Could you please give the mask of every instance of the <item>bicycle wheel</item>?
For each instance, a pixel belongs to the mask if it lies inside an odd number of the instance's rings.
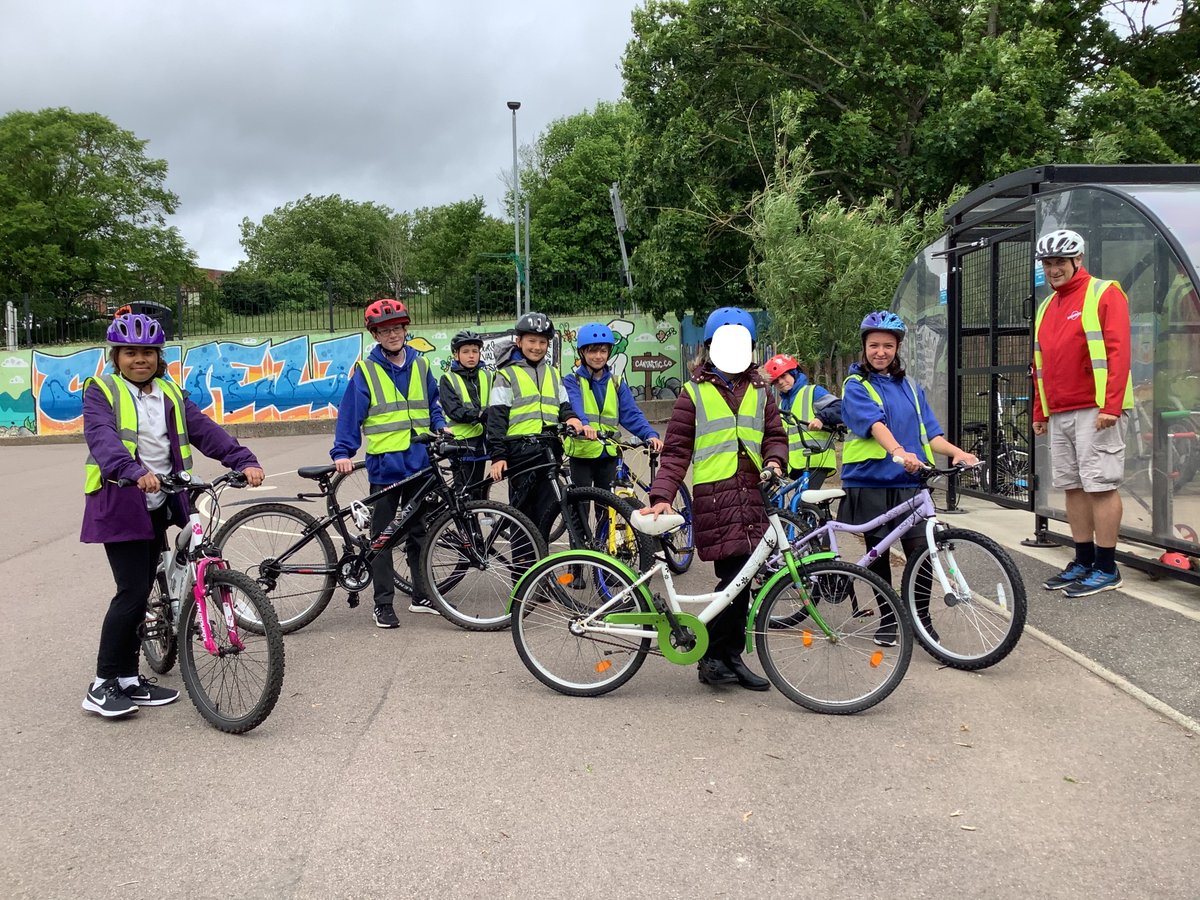
[[[692,505],[691,495],[687,488],[681,484],[671,507],[684,516],[685,522],[681,527],[663,535],[661,539],[665,554],[666,564],[673,574],[683,574],[689,569],[695,556]]]
[[[755,627],[756,647],[767,676],[779,691],[796,703],[814,711],[829,714],[858,713],[882,701],[900,684],[910,662],[913,642],[911,625],[895,591],[873,572],[836,560],[822,560],[803,567],[804,592],[785,579],[780,580],[765,598],[758,613]],[[815,609],[829,631],[829,635],[813,617],[808,597],[820,597]]]
[[[270,714],[280,695],[285,665],[282,632],[274,609],[257,584],[242,573],[212,568],[206,570],[204,592],[206,615],[217,650],[212,654],[205,648],[199,619],[200,607],[193,595],[189,595],[181,610],[179,662],[182,678],[191,700],[205,720],[220,730],[230,733],[244,733],[260,725]],[[227,625],[225,603],[230,603],[239,610],[250,610],[261,627],[261,634],[238,628],[236,642]]]
[[[246,507],[228,520],[216,534],[213,541],[232,570],[245,573],[256,581],[274,607],[283,633],[291,633],[311,623],[328,605],[337,585],[335,570],[338,557],[327,531],[320,530],[302,547],[281,563],[276,561],[301,540],[305,531],[318,521],[304,510],[287,504],[264,503]],[[249,608],[243,625],[252,629],[260,627]]]
[[[561,522],[571,536],[571,548],[596,550],[619,559],[635,571],[647,571],[653,564],[653,545],[649,537],[635,530],[631,523],[633,508],[628,502],[608,491],[593,487],[569,487],[563,504],[548,510],[542,523],[541,534],[551,534],[556,522]],[[570,518],[571,526],[567,529],[563,509]]]
[[[141,646],[143,655],[150,668],[158,674],[164,674],[172,669],[177,659],[177,641],[171,619],[171,602],[167,593],[164,574],[160,571],[157,575],[149,597]]]
[[[528,517],[511,507],[491,501],[480,500],[467,503],[464,515],[450,509],[429,528],[421,550],[420,569],[424,595],[436,605],[443,616],[462,628],[475,631],[495,631],[509,626],[508,598],[522,573],[547,552],[543,539]]]
[[[902,578],[902,594],[917,639],[929,654],[946,665],[965,670],[976,670],[993,665],[1008,655],[1020,640],[1027,613],[1027,599],[1021,575],[1006,551],[988,537],[968,530],[948,528],[936,531],[936,551],[942,568],[954,589],[953,593],[945,594],[932,572],[929,547],[925,546],[907,562]]]
[[[566,550],[540,562],[524,577],[512,606],[512,635],[518,654],[531,673],[546,686],[569,696],[598,696],[624,685],[644,663],[655,632],[645,625],[646,637],[584,633],[573,630],[581,619],[611,602],[610,612],[649,611],[640,592],[632,588],[633,583],[612,561]],[[622,591],[632,591],[624,598]]]

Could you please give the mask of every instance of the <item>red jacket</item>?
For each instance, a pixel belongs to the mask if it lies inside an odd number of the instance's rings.
[[[1082,305],[1087,285],[1091,277],[1081,266],[1074,276],[1052,295],[1035,339],[1040,344],[1042,360],[1042,379],[1048,407],[1051,414],[1095,407],[1095,383],[1081,317]],[[1098,314],[1104,336],[1108,362],[1107,390],[1102,412],[1120,417],[1131,364],[1131,328],[1127,298],[1117,285],[1110,285],[1101,296]],[[1034,421],[1046,421],[1042,406],[1035,371],[1033,413]]]
[[[760,471],[744,452],[740,449],[738,469],[730,478],[718,482],[695,485],[693,491],[693,522],[695,546],[701,559],[707,561],[751,554],[768,527],[766,515],[758,488]],[[695,437],[696,409],[685,391],[677,398],[668,426],[658,472],[649,492],[652,503],[673,501],[678,488],[683,482],[692,459]],[[774,399],[768,391],[764,412],[763,463],[773,460],[785,471],[788,453],[787,440]],[[748,388],[768,390],[754,366],[734,378],[732,391],[710,368],[693,375],[696,382],[707,381],[715,385],[730,409],[737,410]]]

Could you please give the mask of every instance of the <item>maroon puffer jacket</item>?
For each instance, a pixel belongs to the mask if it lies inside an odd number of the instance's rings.
[[[738,469],[732,477],[719,482],[695,485],[693,491],[693,520],[695,544],[701,559],[706,561],[750,555],[767,529],[767,519],[758,488],[760,471],[741,448]],[[658,472],[650,491],[651,502],[672,501],[691,464],[695,437],[695,406],[685,391],[677,399],[668,426]],[[734,379],[732,391],[710,367],[693,373],[693,381],[714,383],[732,410],[737,409],[748,388],[768,390],[756,367],[752,366]],[[787,440],[774,399],[768,391],[765,409],[763,453],[765,463],[772,460],[785,470],[788,451]]]

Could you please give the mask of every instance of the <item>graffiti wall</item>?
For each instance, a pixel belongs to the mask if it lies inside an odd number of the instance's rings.
[[[219,424],[233,424],[334,418],[353,364],[374,346],[368,333],[347,333],[168,344],[165,351],[170,377],[188,391],[191,399]],[[82,433],[82,391],[86,379],[107,372],[107,351],[104,347],[0,352],[0,435]],[[634,316],[607,320],[617,338],[611,365],[641,399],[672,399],[681,389],[679,322]],[[430,359],[435,372],[450,368],[450,339],[460,326],[435,326],[410,330],[408,346]],[[553,357],[565,373],[580,364],[574,337],[576,329],[590,320],[558,320],[559,335],[552,348]],[[510,321],[500,320],[469,326],[485,338],[484,363],[490,365],[509,343]]]

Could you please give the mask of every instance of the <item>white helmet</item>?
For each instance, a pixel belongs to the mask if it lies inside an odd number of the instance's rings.
[[[1052,257],[1065,258],[1072,258],[1084,254],[1085,244],[1083,238],[1075,231],[1059,229],[1046,233],[1039,238],[1036,245],[1035,258],[1041,260]]]

